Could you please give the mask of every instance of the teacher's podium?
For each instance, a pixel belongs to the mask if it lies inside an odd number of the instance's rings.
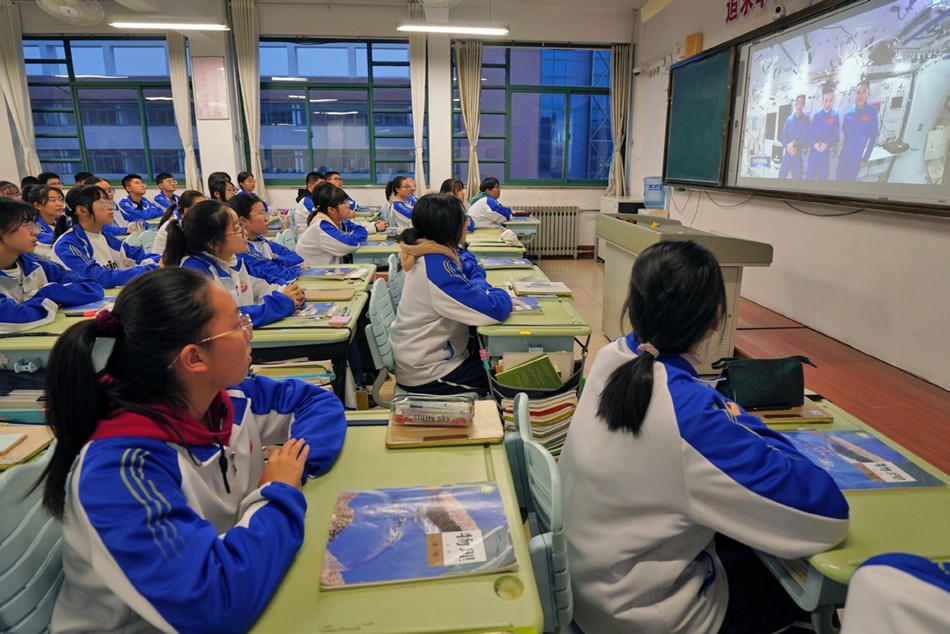
[[[724,280],[727,300],[727,313],[723,330],[706,341],[697,353],[702,363],[696,369],[701,374],[715,374],[710,365],[719,358],[733,356],[737,318],[743,268],[747,266],[770,266],[774,252],[770,244],[702,231],[684,226],[676,220],[640,216],[601,214],[596,217],[596,235],[600,241],[599,256],[605,260],[604,288],[612,291],[604,293],[602,325],[602,332],[612,340],[630,331],[631,327],[628,319],[621,319],[626,301],[632,266],[638,254],[653,244],[664,241],[693,240],[709,248],[719,261]]]

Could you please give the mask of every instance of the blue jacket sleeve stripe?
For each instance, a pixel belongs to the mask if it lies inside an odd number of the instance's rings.
[[[506,220],[510,220],[511,214],[511,210],[507,207],[501,204],[495,199],[489,196],[487,199],[487,203],[490,209],[495,212],[499,214],[504,216]]]
[[[426,273],[429,281],[450,298],[459,304],[472,311],[478,312],[496,322],[504,321],[511,312],[512,304],[511,299],[507,292],[502,289],[492,288],[480,288],[469,281],[453,262],[444,256],[427,255],[426,260]]]

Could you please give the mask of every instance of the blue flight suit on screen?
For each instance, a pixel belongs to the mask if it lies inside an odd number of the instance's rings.
[[[852,181],[857,179],[861,161],[867,161],[870,156],[877,141],[879,130],[878,109],[866,102],[861,108],[853,107],[844,115],[842,126],[842,146],[838,161],[836,172],[836,180]]]
[[[811,122],[809,143],[810,147],[806,179],[812,179],[827,180],[830,164],[831,147],[839,141],[840,121],[839,114],[833,109],[827,112],[821,110],[815,114]],[[823,151],[819,151],[814,148],[814,143],[825,142],[829,146]]]
[[[790,172],[792,178],[799,179],[803,177],[803,162],[804,152],[808,145],[810,123],[806,114],[798,116],[793,112],[786,120],[781,137],[784,152],[780,167],[779,178],[784,180]],[[787,149],[787,145],[793,141],[795,142],[796,154],[792,155]]]

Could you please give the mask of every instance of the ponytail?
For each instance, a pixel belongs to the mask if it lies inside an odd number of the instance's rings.
[[[650,403],[654,380],[653,366],[654,358],[647,352],[623,364],[612,373],[599,397],[597,415],[605,420],[610,431],[624,430],[630,431],[634,436],[638,436],[648,407]]]
[[[187,255],[193,255],[210,250],[210,246],[224,240],[230,218],[231,207],[217,200],[209,199],[195,204],[181,220],[170,220],[163,260],[165,266],[177,267]]]
[[[181,221],[173,218],[169,223],[167,234],[166,244],[162,259],[164,266],[169,267],[178,267],[183,259],[188,255],[186,244],[187,242],[186,237],[181,227]]]
[[[160,227],[171,219],[174,215],[176,211],[180,211],[183,215],[194,203],[196,198],[205,198],[204,194],[195,190],[185,190],[179,197],[178,201],[169,206],[159,220],[158,226]]]
[[[73,223],[72,220],[74,213],[64,208],[64,214],[58,218],[54,226],[53,239],[53,243],[70,228]]]

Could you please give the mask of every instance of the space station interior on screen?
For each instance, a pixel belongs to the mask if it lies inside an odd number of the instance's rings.
[[[737,113],[741,113],[738,160],[734,168],[737,184],[880,197],[886,196],[946,204],[949,139],[950,135],[950,0],[868,1],[747,45],[740,52],[740,86]]]

